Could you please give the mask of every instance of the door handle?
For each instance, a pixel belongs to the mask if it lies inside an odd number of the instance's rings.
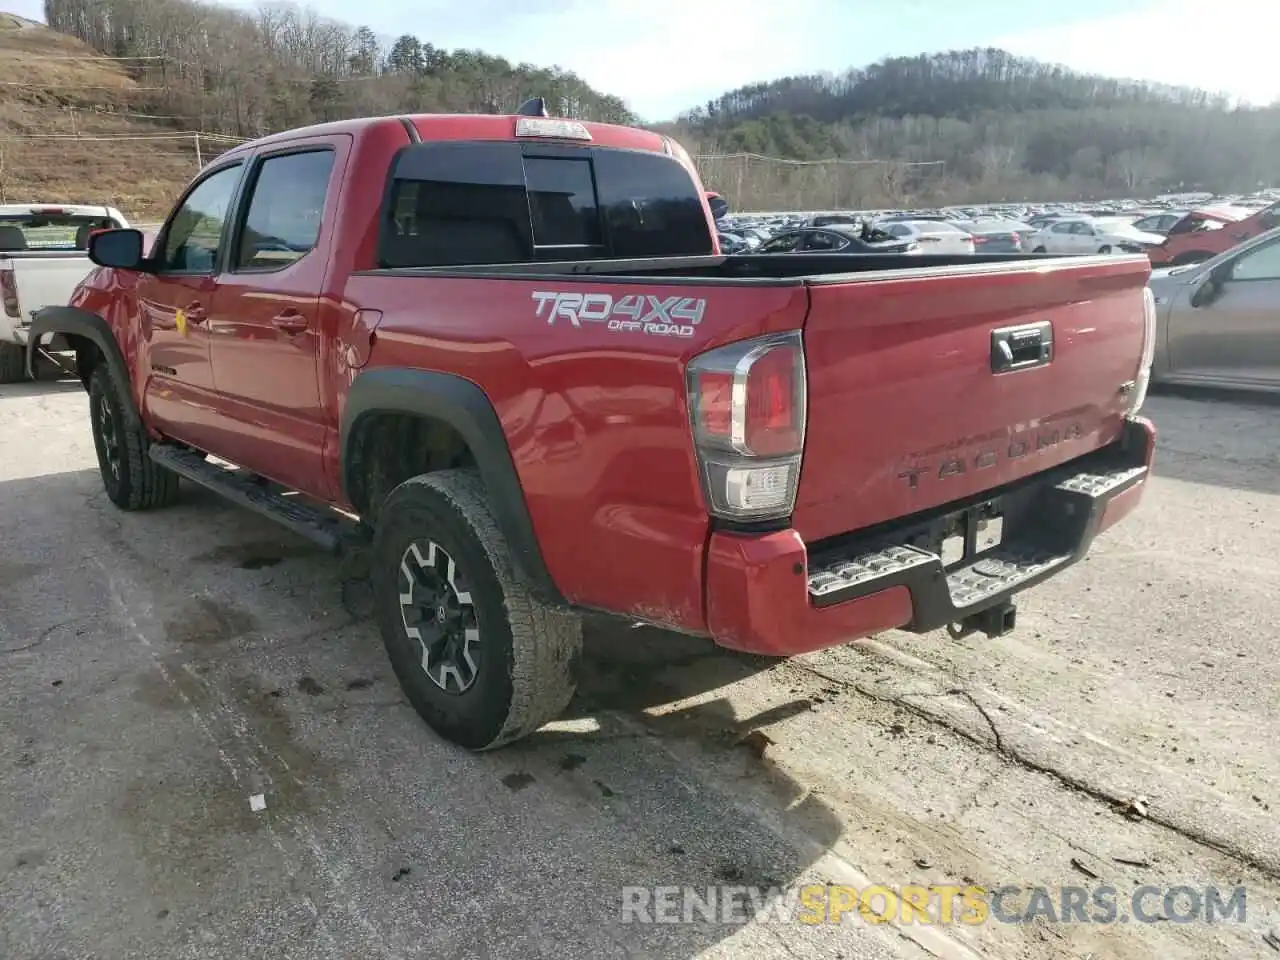
[[[272,318],[272,324],[278,329],[290,335],[296,335],[306,330],[310,326],[307,318],[300,313],[291,309],[284,311]]]

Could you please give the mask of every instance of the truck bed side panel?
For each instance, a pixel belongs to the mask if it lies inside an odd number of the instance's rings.
[[[688,358],[712,345],[801,325],[807,304],[803,286],[711,289],[656,282],[586,281],[562,277],[538,281],[365,274],[352,277],[343,298],[350,309],[365,306],[383,311],[368,367],[401,366],[455,373],[478,384],[493,403],[509,445],[544,562],[557,586],[569,601],[699,632],[705,628],[702,589],[704,552],[709,526],[692,446],[683,373]],[[627,297],[706,298],[705,313],[686,337],[613,329],[606,320],[539,315],[535,292],[603,295],[617,304]],[[601,300],[583,314],[598,313]]]

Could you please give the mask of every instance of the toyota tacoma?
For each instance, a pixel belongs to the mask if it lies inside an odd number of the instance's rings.
[[[391,117],[337,122],[268,136],[223,153],[191,182],[150,247],[135,229],[98,232],[89,242],[95,268],[67,304],[38,312],[27,344],[57,333],[75,349],[106,495],[125,511],[173,504],[182,478],[208,487],[333,549],[364,551],[388,659],[414,708],[439,733],[471,749],[491,748],[528,734],[561,712],[573,693],[584,613],[599,612],[707,638],[730,650],[787,657],[892,629],[999,634],[1014,627],[1014,595],[1069,566],[1139,501],[1152,460],[1155,431],[1142,417],[1156,323],[1145,256],[723,256],[695,165],[679,144],[656,132],[549,117],[536,109],[512,115]]]

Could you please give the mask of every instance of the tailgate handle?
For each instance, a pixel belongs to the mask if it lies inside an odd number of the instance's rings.
[[[1053,344],[1051,323],[1047,320],[1031,324],[996,329],[991,332],[991,368],[994,373],[1010,372],[1048,364],[1052,360]]]

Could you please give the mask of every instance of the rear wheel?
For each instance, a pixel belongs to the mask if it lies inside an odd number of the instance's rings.
[[[1099,247],[1098,254],[1110,254],[1112,251],[1112,247],[1109,245],[1103,245]]]
[[[90,414],[92,434],[105,490],[110,500],[124,510],[137,510],[166,506],[176,501],[179,487],[179,477],[155,463],[148,455],[149,440],[137,419],[127,416],[128,395],[125,388],[111,374],[108,365],[104,363],[94,369],[89,381]]]
[[[1032,252],[1035,253],[1047,253],[1045,246],[1036,246]]]
[[[25,359],[25,350],[22,345],[6,343],[0,343],[0,383],[10,383],[21,382],[27,379]]]
[[[516,576],[507,545],[498,528],[478,474],[472,469],[450,469],[415,477],[394,488],[379,512],[371,558],[377,620],[393,670],[415,710],[437,733],[471,750],[491,749],[524,737],[561,713],[573,695],[582,641],[581,618],[569,610],[542,602]]]

